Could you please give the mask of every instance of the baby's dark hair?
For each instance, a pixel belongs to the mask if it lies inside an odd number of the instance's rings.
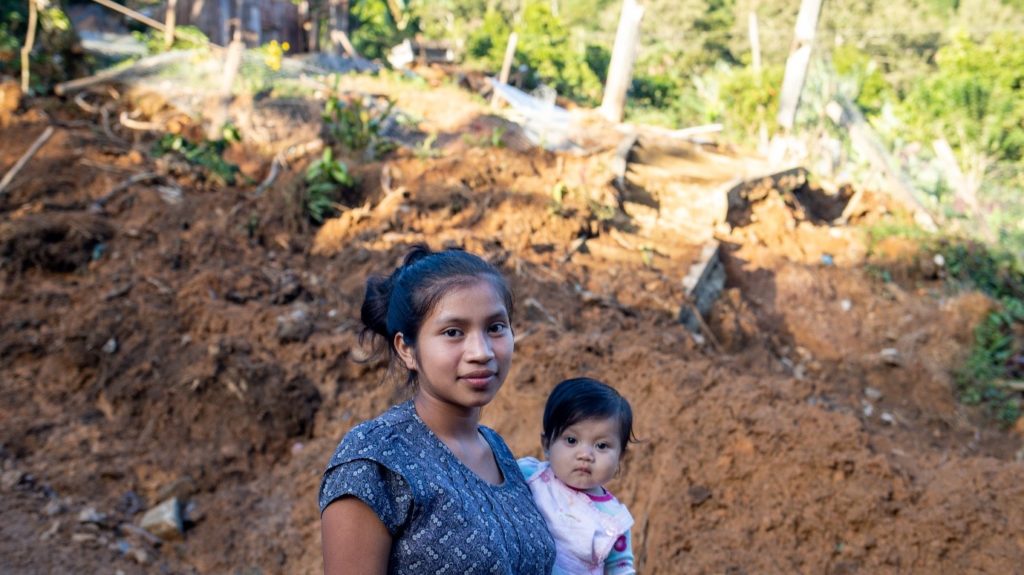
[[[502,274],[493,266],[478,256],[456,248],[435,252],[425,245],[419,244],[412,247],[399,267],[388,276],[372,276],[367,280],[364,300],[361,309],[361,318],[364,328],[360,336],[361,343],[368,337],[378,336],[387,343],[376,348],[377,353],[386,347],[393,366],[397,358],[397,351],[394,345],[395,334],[401,333],[406,343],[414,347],[422,324],[443,296],[453,289],[469,286],[482,279],[489,281],[502,299],[511,323],[513,311],[513,294]],[[410,372],[406,383],[414,383],[416,373]]]
[[[564,380],[555,386],[548,398],[543,415],[543,441],[545,449],[566,429],[579,422],[589,419],[614,417],[620,422],[620,441],[624,453],[628,443],[637,441],[632,428],[633,421],[632,410],[628,401],[612,387],[600,381],[591,378],[581,377]]]

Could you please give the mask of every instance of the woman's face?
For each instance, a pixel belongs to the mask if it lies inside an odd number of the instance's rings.
[[[484,278],[474,283],[453,289],[443,296],[422,324],[414,348],[407,345],[401,334],[396,335],[395,345],[407,367],[417,372],[417,393],[446,404],[469,409],[482,407],[494,398],[508,374],[514,348],[514,339],[504,301],[491,283]]]

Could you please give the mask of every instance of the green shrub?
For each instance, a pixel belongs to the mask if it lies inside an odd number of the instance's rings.
[[[849,44],[845,44],[834,49],[831,54],[832,64],[835,71],[840,77],[841,90],[846,97],[855,102],[866,115],[873,116],[881,112],[883,107],[894,99],[894,94],[877,63],[866,53]]]
[[[364,151],[369,159],[376,159],[393,150],[395,145],[381,135],[382,124],[394,108],[394,102],[388,99],[384,109],[379,109],[365,103],[363,98],[355,97],[348,99],[341,99],[332,96],[326,101],[322,117],[330,137],[349,151]]]
[[[305,206],[309,217],[318,223],[322,223],[325,217],[336,213],[341,193],[346,189],[350,189],[355,185],[355,181],[349,173],[346,164],[333,158],[333,150],[327,146],[319,159],[310,164],[305,174],[306,188]]]
[[[175,38],[171,50],[188,50],[205,48],[209,46],[209,39],[198,27],[190,25],[175,26]],[[132,31],[132,36],[145,45],[149,54],[157,54],[165,51],[164,36],[163,32],[148,28],[144,31]]]
[[[177,154],[189,163],[201,167],[206,177],[221,185],[234,185],[239,171],[238,166],[224,159],[223,152],[230,143],[238,140],[238,131],[231,126],[226,126],[221,139],[201,142],[197,144],[177,134],[165,134],[153,145],[152,154],[159,157],[169,154]]]
[[[721,103],[722,116],[730,132],[749,139],[755,137],[761,125],[766,126],[771,134],[776,129],[775,114],[778,109],[778,91],[781,84],[784,71],[781,66],[771,66],[763,68],[758,74],[750,66],[725,68],[717,73]]]

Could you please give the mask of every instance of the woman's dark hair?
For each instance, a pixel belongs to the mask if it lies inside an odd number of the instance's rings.
[[[620,424],[620,441],[624,453],[628,443],[637,441],[632,429],[633,419],[632,412],[629,402],[613,388],[602,382],[591,378],[582,377],[564,380],[555,386],[548,398],[543,415],[543,447],[548,448],[553,440],[559,437],[564,430],[581,421],[592,419],[616,418]]]
[[[408,344],[414,347],[421,325],[440,300],[453,289],[468,286],[482,279],[489,281],[502,299],[511,323],[513,311],[513,295],[505,279],[496,268],[478,256],[456,248],[433,252],[425,245],[419,244],[412,247],[399,267],[389,276],[372,276],[367,280],[364,300],[361,309],[361,318],[364,328],[360,336],[361,343],[368,336],[379,335],[386,343],[389,355],[393,362],[397,356],[394,340],[396,334],[401,333]],[[406,383],[415,381],[416,373],[410,372]]]

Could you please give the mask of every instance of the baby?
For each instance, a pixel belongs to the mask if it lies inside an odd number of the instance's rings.
[[[549,397],[544,411],[542,441],[546,463],[530,457],[517,460],[556,544],[556,559],[553,574],[611,574],[622,575],[635,573],[630,532],[634,521],[627,508],[602,486],[618,473],[620,461],[628,442],[635,441],[632,432],[632,410],[626,399],[610,386],[591,378],[574,378],[558,383]]]

